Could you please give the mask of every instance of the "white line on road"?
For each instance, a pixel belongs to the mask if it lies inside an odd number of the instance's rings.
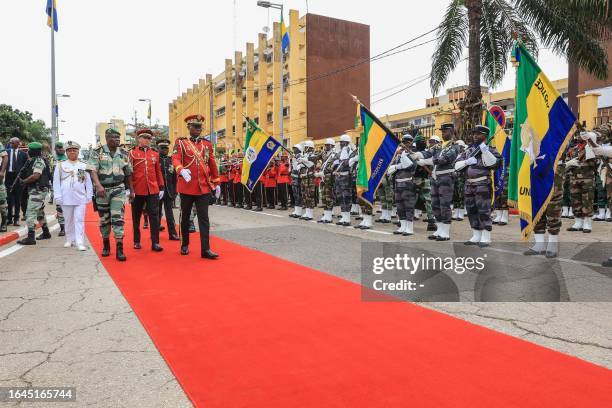
[[[24,248],[24,246],[19,244],[15,244],[10,247],[1,251],[0,252],[0,258],[3,258],[14,253],[23,248]],[[52,232],[60,228],[58,223],[55,224],[49,228],[49,231]],[[47,216],[48,223],[50,219],[54,219],[54,216]],[[27,233],[27,228],[26,231]]]

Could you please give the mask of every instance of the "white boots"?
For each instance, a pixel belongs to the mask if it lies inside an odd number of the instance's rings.
[[[606,210],[607,209],[599,207],[601,208],[598,208],[598,214],[593,217],[593,221],[605,221],[606,219]]]
[[[573,225],[566,230],[569,231],[582,231],[584,222],[584,218],[580,218],[576,217]]]
[[[413,235],[413,225],[414,225],[412,221],[402,220],[400,220],[400,228],[397,230],[393,232],[393,234],[398,235],[408,236]]]
[[[544,255],[548,258],[553,258],[558,257],[559,247],[558,235],[548,235],[548,244],[544,233],[534,234],[535,245],[530,248],[523,254],[527,256],[536,255]]]
[[[386,223],[390,223],[391,221],[391,214],[389,210],[383,209],[380,218],[375,221],[377,222]]]
[[[498,225],[502,226],[508,224],[508,210],[501,210],[501,214],[500,219],[498,223]]]
[[[314,214],[313,213],[314,208],[306,208],[303,216],[299,217],[301,220],[305,220],[309,221],[313,219]]]
[[[479,230],[472,229],[472,236],[469,240],[464,243],[466,245],[478,245],[481,239],[482,232],[483,231]]]
[[[454,208],[452,214],[452,220],[462,221],[464,218],[465,213],[465,209],[461,208]]]
[[[350,212],[341,212],[341,217],[339,221],[335,224],[342,226],[349,226],[350,224]]]
[[[592,229],[592,217],[584,217],[583,225],[582,228],[582,232],[585,233],[591,233]]]
[[[303,211],[302,207],[298,206],[295,206],[294,209],[293,213],[289,215],[290,217],[295,218],[299,218],[303,215]]]
[[[437,233],[436,241],[445,241],[450,240],[450,228],[451,224],[439,223],[437,223],[438,228],[435,234],[434,235]]]
[[[418,209],[415,209],[414,212],[414,220],[419,220],[422,214],[422,210]]]
[[[567,206],[563,206],[562,209],[561,218],[568,218],[569,216],[569,207]]]
[[[331,223],[332,221],[332,211],[330,210],[324,210],[323,216],[322,216],[320,220],[318,220],[318,223]]]

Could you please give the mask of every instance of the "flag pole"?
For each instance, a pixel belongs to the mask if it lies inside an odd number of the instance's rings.
[[[50,13],[51,17],[51,22],[50,26],[51,34],[51,153],[55,152],[54,151],[58,135],[57,134],[57,98],[56,94],[55,73],[55,54],[54,29],[55,25],[54,16],[55,18],[53,6]]]

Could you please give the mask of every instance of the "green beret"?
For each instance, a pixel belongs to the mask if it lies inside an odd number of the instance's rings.
[[[41,150],[42,148],[42,144],[38,142],[32,142],[27,145],[28,149],[35,150]]]
[[[106,130],[105,133],[107,136],[112,135],[119,135],[120,137],[120,132],[117,131],[117,130],[110,128]]]
[[[63,142],[59,141],[55,143],[55,147],[59,148],[63,148]]]
[[[424,140],[424,139],[423,135],[419,133],[414,139],[414,142],[419,142]]]

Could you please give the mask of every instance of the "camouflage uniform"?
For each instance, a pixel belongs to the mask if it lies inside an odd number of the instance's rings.
[[[391,211],[393,207],[394,203],[394,196],[393,181],[392,177],[386,174],[382,178],[381,183],[377,191],[378,200],[381,202],[381,209]]]
[[[309,168],[305,163],[300,171],[301,186],[301,190],[303,206],[307,209],[313,209],[315,206],[315,178],[314,174],[315,170],[315,166],[318,160],[318,155],[312,151],[303,155],[304,159],[313,164]]]
[[[96,149],[92,150],[90,158],[87,165],[87,170],[97,172],[100,183],[104,188],[105,193],[104,197],[96,196],[96,203],[100,220],[100,231],[103,238],[110,238],[111,226],[116,240],[121,240],[124,235],[124,208],[126,200],[125,189],[124,183],[126,178],[132,174],[132,168],[129,162],[129,154],[124,150],[118,147],[113,157],[107,145],[104,145]]]
[[[353,188],[352,183],[352,179],[349,162],[351,155],[348,150],[351,149],[347,146],[342,148],[341,152],[339,155],[338,159],[333,162],[334,172],[333,172],[335,184],[334,187],[335,195],[340,205],[342,214],[344,218],[337,224],[344,225],[349,225],[350,221],[350,214],[352,203],[352,192]]]
[[[553,188],[553,193],[550,201],[544,213],[540,219],[536,224],[534,228],[534,234],[544,234],[548,228],[549,235],[558,235],[562,224],[561,219],[562,204],[564,192],[565,166],[562,162],[558,163],[554,179]]]
[[[46,218],[44,213],[45,199],[49,191],[48,185],[41,185],[41,183],[35,182],[28,185],[29,196],[26,213],[26,223],[29,231],[34,231],[38,222],[45,228],[47,225]],[[37,157],[33,159],[32,168],[32,174],[42,174],[47,165],[42,157]]]
[[[437,223],[451,224],[451,205],[453,197],[454,185],[454,163],[459,152],[459,147],[451,142],[447,142],[443,147],[423,152],[425,158],[432,157],[434,166],[432,174],[432,210]]]
[[[7,191],[4,179],[0,179],[0,209],[1,225],[0,230],[4,230],[8,222],[9,222],[8,217]],[[7,157],[7,153],[3,144],[0,142],[0,166],[1,168],[4,157]]]
[[[470,157],[475,157],[477,161],[476,164],[470,165],[465,168],[465,189],[464,193],[466,210],[472,230],[480,231],[484,230],[488,231],[492,231],[491,207],[493,196],[492,171],[501,164],[502,158],[495,148],[487,146],[488,151],[498,160],[493,164],[485,165],[483,161],[482,154],[475,153],[479,147],[478,145],[473,145],[458,157],[458,161],[465,160]]]
[[[330,150],[325,158],[323,165],[320,171],[323,173],[323,179],[321,183],[322,191],[322,199],[325,210],[332,211],[335,203],[334,190],[333,161],[338,157],[333,150]]]
[[[464,191],[465,179],[462,174],[458,174],[455,178],[453,197],[453,209],[459,209],[464,208]]]
[[[509,173],[509,169],[507,166],[503,178],[503,188],[501,194],[498,195],[495,200],[495,210],[508,210],[508,188],[509,180],[508,182]]]
[[[414,219],[414,213],[417,197],[414,181],[414,176],[417,165],[414,162],[407,167],[399,169],[395,172],[395,201],[397,208],[397,214],[400,221],[405,220],[411,223]],[[407,158],[408,153],[404,152],[397,155],[392,164],[396,165],[400,165],[401,161]]]
[[[579,166],[568,168],[570,176],[570,192],[574,216],[578,218],[589,217],[593,216],[594,190],[594,185],[596,165],[596,159],[591,159],[587,160],[583,158],[584,151],[583,144],[581,143],[576,146],[568,150],[567,160],[569,160],[577,158],[580,163]]]
[[[423,167],[419,166],[416,170],[415,175],[413,179],[417,198],[417,202],[421,204],[424,208],[426,212],[427,216],[427,220],[433,222],[434,220],[433,212],[431,202],[431,182],[428,175],[426,171]]]

